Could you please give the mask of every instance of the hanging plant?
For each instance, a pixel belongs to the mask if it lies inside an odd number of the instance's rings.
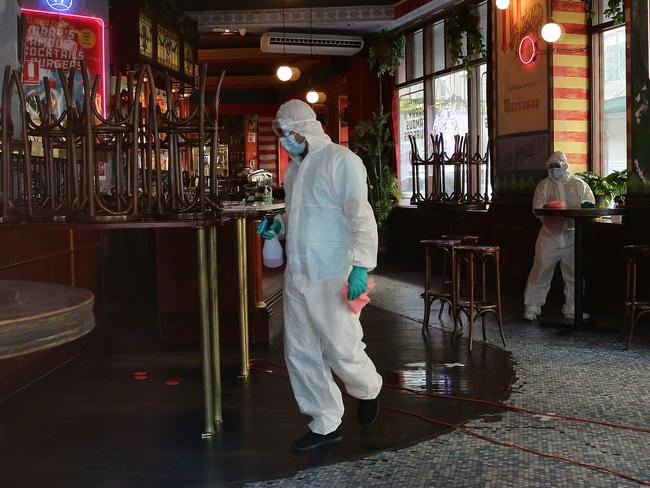
[[[623,0],[607,0],[607,7],[603,13],[605,17],[613,21],[614,25],[619,25],[625,23],[625,16],[623,8]],[[593,0],[582,0],[585,4],[585,11],[592,17],[594,17],[596,13],[593,9]]]
[[[382,31],[377,40],[374,44],[370,46],[368,53],[368,61],[370,70],[375,71],[379,77],[385,74],[394,75],[405,55],[406,41],[404,35],[397,35]]]
[[[487,54],[482,32],[479,26],[480,20],[476,6],[470,5],[469,0],[459,4],[452,9],[449,16],[445,18],[445,26],[447,45],[453,61],[457,64],[461,65],[471,74],[471,68],[470,63],[474,60],[485,57]],[[466,38],[466,49],[463,49],[463,38]]]

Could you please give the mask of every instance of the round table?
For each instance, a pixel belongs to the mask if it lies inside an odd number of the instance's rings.
[[[537,208],[533,210],[535,216],[554,217],[562,217],[574,219],[575,225],[575,251],[574,255],[575,263],[574,317],[573,324],[575,328],[580,328],[583,324],[583,281],[582,256],[583,224],[585,220],[614,215],[624,215],[625,209],[621,208],[613,208],[615,209],[595,207],[597,208],[569,208],[565,209],[547,208]]]
[[[93,310],[94,296],[91,292],[84,289],[61,285],[24,281],[8,281],[0,280],[0,359],[16,356],[54,347],[74,340],[90,332],[95,326]]]

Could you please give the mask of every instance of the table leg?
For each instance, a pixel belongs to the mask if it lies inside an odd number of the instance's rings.
[[[209,228],[208,241],[209,239],[209,276],[210,318],[212,361],[213,395],[214,417],[214,422],[218,423],[222,423],[221,384],[221,373],[220,364],[221,360],[220,351],[220,336],[218,286],[217,242],[217,229],[214,225]]]
[[[241,370],[240,377],[247,378],[249,374],[249,343],[248,330],[248,300],[247,265],[246,218],[239,218],[236,220],[237,242],[237,246],[238,250],[237,254],[239,282],[240,321],[241,361]]]
[[[214,434],[214,405],[213,386],[211,366],[211,360],[212,356],[211,351],[210,328],[208,284],[208,269],[206,265],[206,243],[205,228],[197,227],[198,283],[200,313],[202,361],[204,400],[204,431],[202,435],[203,438],[211,438]]]
[[[574,266],[575,270],[574,299],[574,326],[577,330],[583,326],[583,314],[582,310],[583,306],[583,291],[582,250],[583,230],[582,226],[583,220],[579,218],[575,218],[575,231],[574,256],[575,262]]]

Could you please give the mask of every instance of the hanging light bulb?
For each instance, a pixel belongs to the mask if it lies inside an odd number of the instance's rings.
[[[542,27],[541,32],[542,38],[547,42],[551,43],[555,42],[561,38],[562,32],[560,25],[551,21],[547,23]]]
[[[315,90],[311,89],[307,92],[306,96],[306,100],[311,104],[317,103],[319,100],[319,94]]]
[[[508,8],[510,4],[510,0],[496,0],[495,4],[498,9],[503,10],[507,9]]]
[[[293,75],[292,68],[286,65],[283,65],[277,68],[276,74],[277,78],[281,81],[289,81],[292,77]]]

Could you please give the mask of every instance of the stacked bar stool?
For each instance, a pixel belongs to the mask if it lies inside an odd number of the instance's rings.
[[[468,318],[469,340],[469,350],[472,351],[473,339],[473,325],[477,318],[481,318],[483,337],[486,341],[485,314],[490,313],[495,314],[504,348],[506,344],[503,328],[500,283],[500,248],[496,246],[462,245],[455,247],[454,276],[455,280],[454,284],[456,303],[456,309],[452,342],[458,333],[458,324],[460,320],[460,313],[464,312]],[[487,265],[491,262],[494,268],[494,291],[492,300],[488,299],[487,278]],[[460,277],[463,264],[466,268],[466,286],[462,288]]]
[[[425,289],[422,295],[424,300],[424,310],[423,331],[429,327],[430,309],[432,305],[436,300],[440,301],[440,307],[438,319],[441,320],[443,308],[445,303],[449,306],[450,312],[455,325],[456,319],[455,312],[456,308],[455,289],[453,285],[455,279],[453,263],[454,261],[455,247],[462,244],[460,240],[446,239],[441,239],[437,240],[424,240],[420,241],[425,247]],[[432,290],[432,262],[435,254],[442,254],[442,269],[441,286],[439,290]]]
[[[646,301],[640,301],[637,292],[637,272],[639,263],[650,256],[650,245],[628,245],[623,247],[626,260],[626,296],[625,301],[626,323],[628,326],[628,333],[626,351],[630,346],[635,325],[640,317],[650,312],[650,302]]]

